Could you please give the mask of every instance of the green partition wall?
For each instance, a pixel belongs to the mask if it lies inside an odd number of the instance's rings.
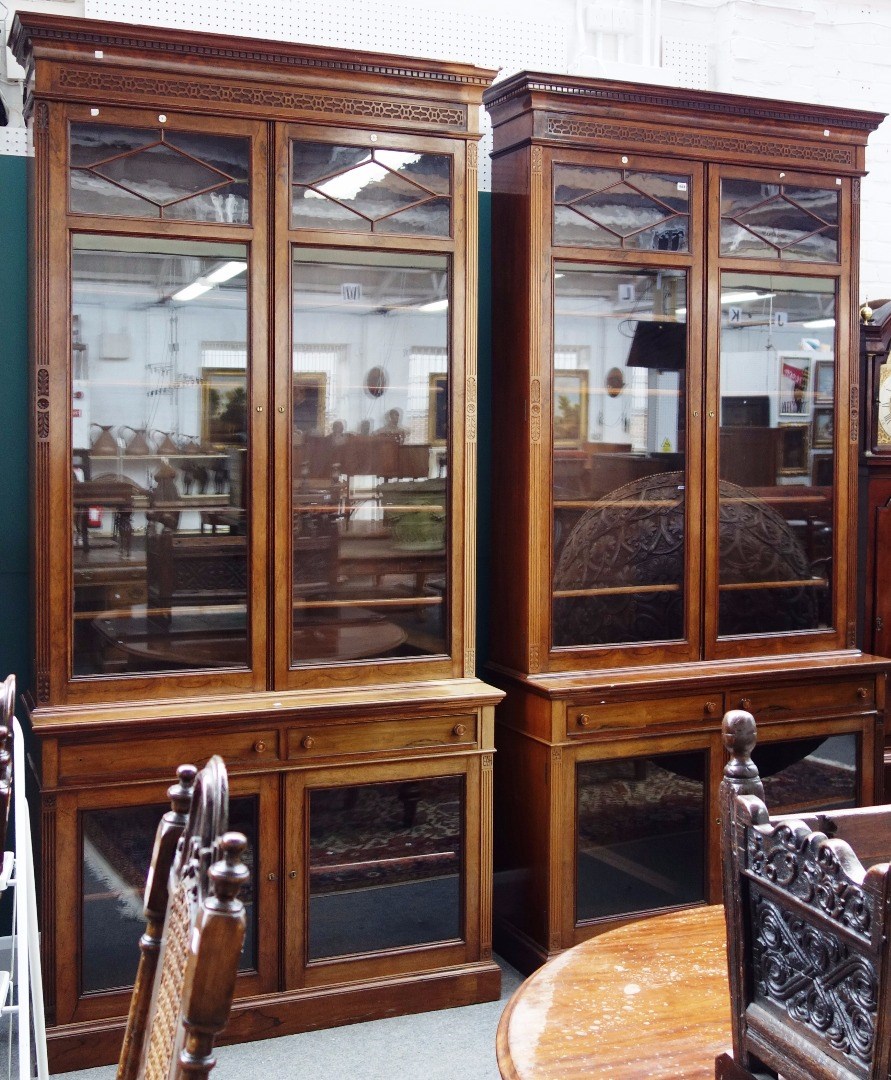
[[[15,671],[20,689],[30,685],[32,676],[29,573],[28,420],[27,160],[23,157],[0,155],[0,331],[0,502],[3,523],[0,541],[0,679]]]

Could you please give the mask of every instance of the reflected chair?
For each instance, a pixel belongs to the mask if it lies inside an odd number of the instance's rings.
[[[891,911],[891,806],[771,817],[763,801],[763,786],[750,754],[756,742],[756,724],[750,713],[735,709],[724,717],[723,738],[731,755],[720,790],[723,872],[734,1058],[722,1054],[716,1061],[716,1080],[754,1080],[781,1075],[788,1080],[887,1080],[891,1066],[891,948],[887,928]]]
[[[228,817],[228,786],[224,763],[215,755],[199,773],[191,764],[178,768],[178,781],[168,791],[172,806],[158,826],[145,895],[146,931],[140,941],[141,955],[117,1074],[118,1080],[196,1080],[207,1076],[214,1066],[213,1042],[228,1020],[245,932],[245,909],[237,894],[250,875],[242,859],[247,842],[243,834],[226,832]]]

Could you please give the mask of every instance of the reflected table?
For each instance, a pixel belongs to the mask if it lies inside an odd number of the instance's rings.
[[[128,656],[136,667],[145,666],[148,671],[161,665],[173,668],[223,668],[246,665],[249,661],[245,612],[192,609],[172,610],[168,619],[143,615],[96,619],[93,624],[106,645],[115,647]],[[401,645],[406,636],[403,628],[377,614],[335,609],[322,620],[294,620],[293,642],[298,655],[311,655],[336,662],[383,655]]]
[[[522,985],[509,1002],[499,1024],[497,1039],[498,1064],[503,1080],[569,1080],[574,1077],[600,1077],[612,1080],[714,1080],[716,1055],[731,1052],[730,1010],[723,906],[711,906],[635,921],[582,943],[549,960]]]

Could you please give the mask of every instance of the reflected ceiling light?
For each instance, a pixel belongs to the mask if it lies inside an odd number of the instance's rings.
[[[172,300],[182,302],[190,301],[212,289],[213,285],[199,279],[170,296]]]
[[[836,324],[835,318],[824,318],[815,320],[808,321],[801,323],[802,327],[810,329],[817,329],[834,328]]]
[[[208,274],[201,277],[172,295],[170,299],[180,302],[188,302],[209,291],[216,285],[229,280],[246,271],[248,265],[243,261],[232,260],[221,264]]]
[[[219,283],[227,281],[246,271],[247,267],[247,263],[243,261],[234,260],[236,261],[227,261],[207,275],[205,280],[212,283]]]
[[[448,299],[439,299],[441,300],[432,301],[418,306],[416,310],[426,312],[441,312],[447,310],[448,306]]]

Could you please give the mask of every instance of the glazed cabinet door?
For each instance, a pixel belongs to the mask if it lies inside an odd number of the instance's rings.
[[[266,129],[259,124],[132,109],[52,106],[48,122],[55,155],[39,158],[50,194],[36,203],[37,265],[48,277],[49,302],[38,305],[36,383],[36,529],[46,542],[38,547],[38,697],[60,703],[199,694],[209,688],[257,688],[264,684],[266,445]]]
[[[50,811],[44,799],[44,880],[53,883],[53,894],[43,893],[44,949],[52,952],[55,962],[46,968],[56,973],[55,986],[48,988],[56,1025],[126,1016],[139,958],[139,939],[144,931],[143,896],[158,822],[170,806],[165,792],[170,783],[148,783],[88,792],[58,794]],[[278,812],[278,779],[273,775],[258,777],[230,776],[229,827],[248,836],[245,860],[252,876],[241,897],[247,907],[247,932],[235,996],[247,996],[275,990],[277,977],[277,940],[272,928],[277,925],[278,856],[272,831],[261,827],[261,821],[275,820]]]
[[[480,958],[480,903],[490,904],[490,882],[481,875],[481,758],[475,757],[325,768],[292,773],[285,780],[285,988],[312,987],[466,963]]]
[[[541,325],[552,329],[542,342],[542,421],[540,443],[550,451],[550,483],[533,487],[533,532],[545,521],[549,528],[529,545],[534,560],[550,542],[552,575],[533,617],[549,640],[551,670],[578,668],[584,656],[596,667],[694,658],[699,652],[699,545],[692,541],[698,526],[701,411],[700,331],[703,171],[697,163],[627,155],[551,150],[543,154],[544,209],[540,235],[551,238],[540,254],[548,283],[542,291]],[[532,429],[532,469],[539,449]]]
[[[718,658],[777,653],[794,649],[813,650],[853,646],[852,568],[856,545],[848,531],[854,512],[850,497],[852,419],[850,401],[851,302],[849,264],[851,182],[822,176],[725,168],[713,175],[711,247],[711,309],[715,314],[712,344],[716,376],[711,386],[709,441],[710,498],[717,491],[716,524],[709,537],[709,594],[718,600],[705,608],[710,654]]]
[[[276,681],[279,686],[336,685],[462,675],[469,606],[464,599],[472,563],[467,560],[469,522],[463,512],[469,468],[465,455],[466,250],[472,233],[465,215],[467,161],[463,141],[305,127],[280,129],[277,149],[276,228],[283,241],[276,246],[277,303],[276,432],[276,581]]]

